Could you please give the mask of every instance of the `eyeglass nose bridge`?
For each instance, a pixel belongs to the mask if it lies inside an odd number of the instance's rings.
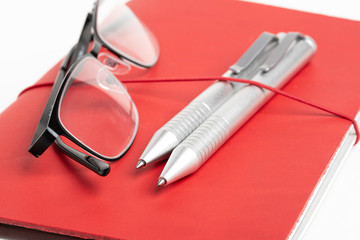
[[[124,75],[129,73],[131,69],[131,66],[127,63],[112,55],[106,52],[103,52],[98,55],[98,60],[108,68],[113,74],[118,75]]]

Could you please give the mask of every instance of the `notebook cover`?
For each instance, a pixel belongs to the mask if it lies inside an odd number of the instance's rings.
[[[134,144],[122,159],[112,164],[110,174],[103,179],[68,158],[52,145],[39,159],[31,156],[27,150],[51,89],[47,87],[34,89],[25,93],[12,105],[0,115],[0,195],[0,222],[69,235],[92,238],[137,239],[285,239],[295,224],[315,186],[326,169],[351,123],[279,96],[274,98],[247,123],[196,173],[164,188],[158,189],[156,184],[165,162],[139,170],[134,169],[138,159],[154,132],[185,106],[211,83],[192,83],[169,83],[127,84],[128,90],[139,110],[140,126]],[[154,33],[159,41],[161,51],[159,61],[152,69],[139,72],[130,76],[135,78],[208,76],[221,75],[234,63],[263,31],[275,33],[280,32],[297,31],[311,36],[317,42],[318,50],[311,62],[285,86],[284,90],[315,103],[355,116],[359,107],[360,97],[358,93],[360,86],[357,48],[360,40],[359,22],[340,19],[238,1],[202,0],[165,1],[157,0],[135,0],[130,3],[135,12]],[[57,64],[39,82],[54,81],[58,68]]]

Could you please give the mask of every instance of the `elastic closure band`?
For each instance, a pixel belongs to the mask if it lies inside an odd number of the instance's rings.
[[[356,134],[356,140],[354,146],[358,143],[360,139],[360,135],[359,128],[356,121],[351,117],[350,117],[345,114],[332,110],[328,108],[317,105],[305,100],[290,94],[278,89],[271,87],[261,83],[250,80],[234,78],[230,77],[217,76],[215,77],[211,76],[209,77],[195,77],[185,78],[187,77],[181,78],[165,78],[147,79],[143,79],[139,80],[135,79],[121,80],[122,83],[141,83],[164,82],[168,82],[201,81],[212,81],[219,80],[237,82],[245,83],[257,86],[268,90],[293,100],[301,103],[318,109],[349,121],[353,124]],[[19,95],[19,98],[23,94],[28,91],[36,88],[47,87],[51,87],[53,84],[53,82],[46,82],[44,83],[35,84],[31,86],[24,89]]]

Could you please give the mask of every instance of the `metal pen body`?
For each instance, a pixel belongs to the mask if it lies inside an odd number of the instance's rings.
[[[230,137],[252,116],[274,95],[274,93],[253,85],[248,85],[242,88],[233,95],[191,134],[173,151],[163,171],[160,176],[160,181],[161,185],[169,184],[195,171]],[[316,51],[316,46],[314,41],[310,37],[305,37],[305,39],[297,42],[281,60],[271,71],[265,72],[260,71],[251,79],[253,80],[276,88],[280,88],[300,70],[310,59]]]
[[[142,167],[149,164],[168,158],[172,150],[209,116],[229,97],[230,97],[235,90],[235,85],[229,82],[223,81],[217,81],[209,87],[162,127],[156,131],[141,156],[137,167]]]
[[[137,168],[142,167],[151,163],[165,159],[169,157],[173,149],[176,147],[188,136],[231,96],[240,89],[247,85],[245,84],[236,82],[218,81],[209,87],[198,96],[154,134],[152,138],[142,154],[138,163]],[[278,39],[278,37],[272,34],[265,33],[260,36],[259,41],[255,42],[251,48],[240,58],[236,64],[232,66],[233,70],[228,70],[223,76],[240,78],[245,79],[252,79],[257,73],[257,66],[266,59],[277,43],[274,39]],[[256,51],[259,46],[260,45],[262,55],[248,56],[254,54],[254,48]],[[246,68],[241,69],[241,64],[246,63]],[[261,46],[265,44],[266,42],[266,46]]]

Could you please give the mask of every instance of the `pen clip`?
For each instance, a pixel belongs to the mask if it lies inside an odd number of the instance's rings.
[[[284,56],[288,51],[297,41],[306,38],[300,33],[295,32],[291,32],[289,33],[288,33],[274,50],[274,53],[270,55],[270,57],[265,61],[263,65],[260,66],[260,70],[265,73],[268,72],[274,68]]]
[[[259,56],[262,52],[270,43],[274,41],[278,41],[278,37],[275,35],[267,32],[263,32],[258,38],[242,56],[236,63],[229,68],[232,71],[236,74],[240,73],[241,71],[245,69],[255,60],[257,56]]]

